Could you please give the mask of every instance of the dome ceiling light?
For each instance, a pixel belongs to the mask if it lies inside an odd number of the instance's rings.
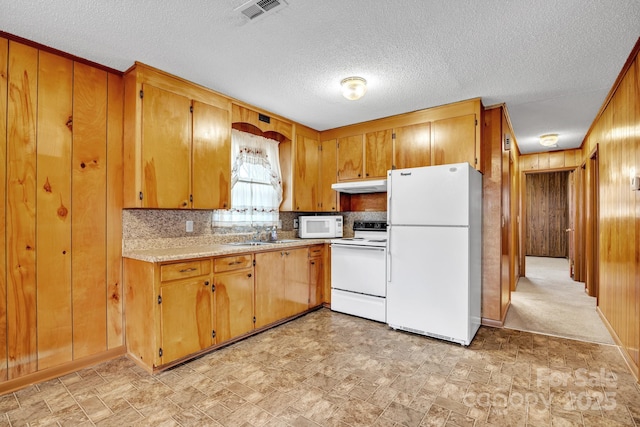
[[[558,134],[547,134],[539,136],[539,141],[542,146],[549,147],[553,147],[557,145],[558,138]]]
[[[363,78],[354,76],[346,78],[341,81],[342,93],[345,98],[349,100],[358,100],[365,94],[367,89],[366,84],[366,80]]]

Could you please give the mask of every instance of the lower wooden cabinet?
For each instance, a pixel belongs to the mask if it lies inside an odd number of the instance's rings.
[[[308,309],[309,270],[308,265],[309,248],[293,248],[255,254],[256,264],[256,280],[255,284],[256,300],[255,308],[256,328],[262,327],[283,319],[303,312]]]
[[[254,329],[254,312],[253,308],[254,300],[254,278],[253,255],[242,255],[214,259],[214,281],[215,331],[217,342],[221,343],[248,333]]]
[[[321,305],[324,298],[323,294],[324,282],[324,245],[311,246],[309,250],[309,298],[308,307],[311,308]]]
[[[258,329],[300,314],[322,303],[324,282],[324,244],[307,247],[283,248],[279,250],[173,262],[155,263],[124,258],[124,271],[127,350],[130,356],[151,372],[163,369],[229,341],[248,334]]]
[[[207,276],[192,279],[180,280],[161,285],[158,303],[161,328],[159,354],[161,365],[181,358],[215,344],[214,334],[212,326],[211,278]]]

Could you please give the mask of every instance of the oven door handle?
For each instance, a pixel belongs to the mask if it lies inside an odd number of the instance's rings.
[[[331,244],[332,249],[333,247],[337,248],[356,249],[382,251],[384,251],[386,247],[370,246],[348,245],[332,243],[334,244]]]

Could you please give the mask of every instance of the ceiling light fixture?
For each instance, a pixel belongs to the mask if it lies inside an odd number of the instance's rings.
[[[556,145],[558,140],[558,134],[544,134],[546,135],[542,135],[539,137],[539,141],[542,146],[548,147],[552,147]]]
[[[349,100],[356,100],[360,98],[365,94],[367,89],[366,84],[366,80],[363,78],[354,76],[346,78],[341,81],[342,91],[344,97]]]

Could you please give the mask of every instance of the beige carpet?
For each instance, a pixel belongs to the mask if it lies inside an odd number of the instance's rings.
[[[573,281],[569,276],[568,260],[561,258],[528,257],[526,259],[526,276],[519,279],[517,290],[511,294],[511,304],[505,322],[505,328],[532,332],[590,342],[609,344],[615,343],[596,311],[596,298],[588,296],[584,290],[584,283]]]

